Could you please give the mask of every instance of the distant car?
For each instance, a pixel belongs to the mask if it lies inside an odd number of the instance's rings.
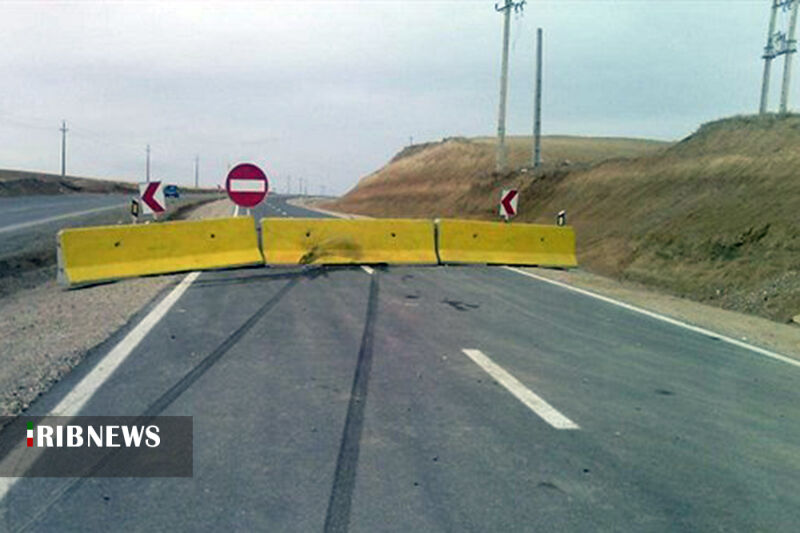
[[[166,197],[175,198],[179,198],[180,194],[177,186],[175,185],[167,185],[164,189],[164,196]]]

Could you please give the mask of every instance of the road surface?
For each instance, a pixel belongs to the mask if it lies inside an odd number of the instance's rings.
[[[50,195],[8,197],[0,198],[0,234],[22,230],[33,226],[66,219],[84,216],[127,205],[130,200],[130,195],[110,194],[70,194],[68,195]]]
[[[36,403],[30,412],[44,414],[60,406],[87,415],[134,415],[145,413],[194,416],[194,476],[190,479],[24,479],[5,485],[0,526],[10,531],[171,531],[796,531],[800,513],[800,368],[738,346],[502,268],[475,267],[301,268],[259,268],[201,273],[182,282],[180,295],[168,310],[154,302],[130,325],[93,352],[86,362]],[[88,377],[116,345],[129,352],[107,379],[91,383]],[[272,197],[255,215],[316,215]],[[143,317],[164,312],[139,343],[130,340]],[[75,400],[77,389],[94,391],[85,403]]]

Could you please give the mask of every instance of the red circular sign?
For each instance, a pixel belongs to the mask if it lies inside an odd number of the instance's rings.
[[[226,190],[230,199],[236,204],[241,207],[248,208],[254,207],[264,200],[267,195],[269,187],[267,176],[260,168],[253,164],[249,163],[241,163],[230,170],[226,180]]]

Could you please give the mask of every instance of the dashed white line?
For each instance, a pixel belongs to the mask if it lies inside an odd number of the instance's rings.
[[[504,369],[498,365],[482,352],[476,349],[461,349],[465,354],[499,383],[505,387],[508,391],[547,423],[557,429],[572,430],[581,429],[578,425],[562,414],[540,397],[530,390]]]
[[[716,338],[722,341],[736,346],[800,368],[800,361],[788,357],[777,353],[701,327],[696,326],[629,304],[557,281],[553,280],[513,267],[505,267],[514,272],[557,286],[627,309],[676,326],[708,336]]]

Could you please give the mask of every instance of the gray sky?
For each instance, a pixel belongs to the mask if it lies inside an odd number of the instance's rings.
[[[272,179],[272,188],[284,192],[287,174],[308,179],[311,192],[342,193],[354,185],[357,179],[381,166],[413,136],[415,143],[459,135],[491,135],[496,129],[502,20],[492,1],[364,1],[358,2],[136,3],[40,2],[0,3],[0,167],[60,172],[60,119],[68,120],[68,173],[138,180],[144,177],[146,143],[152,144],[152,175],[181,184],[192,183],[194,154],[201,156],[201,184],[222,183],[229,163],[247,160],[261,165]],[[508,132],[527,135],[531,131],[535,27],[545,28],[543,133],[630,136],[678,140],[704,121],[757,110],[769,0],[705,0],[553,1],[529,0],[522,15],[512,18]],[[773,70],[773,104],[777,104],[781,60]],[[796,79],[790,103],[800,108],[800,79]]]

